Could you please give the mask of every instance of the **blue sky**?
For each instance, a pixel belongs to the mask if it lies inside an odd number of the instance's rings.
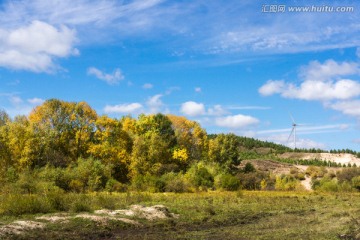
[[[292,142],[287,142],[292,122],[289,112],[301,126],[297,126],[297,147],[330,149],[349,148],[360,151],[359,121],[360,115],[360,1],[332,1],[220,0],[209,1],[201,0],[186,1],[146,0],[101,1],[79,0],[31,0],[0,1],[0,106],[12,116],[27,114],[37,105],[50,98],[57,98],[68,101],[86,101],[99,113],[119,118],[129,114],[135,117],[141,113],[168,113],[185,116],[200,123],[210,133],[231,132],[242,135],[294,146]],[[293,12],[292,7],[311,7],[310,12],[304,10]],[[332,8],[332,13],[324,8]]]

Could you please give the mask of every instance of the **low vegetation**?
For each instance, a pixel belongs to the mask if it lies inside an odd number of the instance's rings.
[[[69,215],[51,213],[53,214],[44,214],[52,208],[43,209],[42,214],[28,215],[21,215],[22,221],[42,222],[43,228],[25,230],[19,235],[2,234],[3,239],[162,239],[293,239],[356,239],[359,235],[359,226],[356,219],[359,219],[360,195],[357,193],[335,194],[300,192],[237,191],[229,192],[185,193],[181,194],[171,193],[127,193],[107,194],[103,193],[93,194],[64,194],[64,208],[69,209]],[[137,225],[132,222],[117,221],[113,218],[106,221],[99,221],[94,216],[104,219],[105,215],[93,211],[97,209],[127,209],[134,204],[140,204],[146,206],[165,205],[170,213],[177,216],[164,219],[147,220],[138,215],[130,216],[121,216],[141,224]],[[11,224],[16,220],[3,212],[0,217],[1,223],[0,229],[7,225]],[[60,220],[51,222],[47,220],[52,216],[57,216]],[[86,203],[87,209],[76,205],[75,203]],[[78,215],[79,211],[87,211],[90,213]],[[61,221],[61,217],[68,216],[67,221]],[[20,202],[12,207],[21,206]],[[83,219],[79,216],[88,216]],[[12,201],[21,200],[13,198]],[[49,201],[48,206],[52,206]]]

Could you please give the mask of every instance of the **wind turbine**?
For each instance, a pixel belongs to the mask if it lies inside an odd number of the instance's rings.
[[[290,117],[292,121],[292,129],[289,136],[287,140],[288,143],[291,137],[292,136],[293,136],[294,148],[295,150],[296,148],[296,127],[299,126],[295,121],[291,114],[289,112]]]

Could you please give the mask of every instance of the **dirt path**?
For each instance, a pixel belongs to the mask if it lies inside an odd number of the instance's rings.
[[[312,191],[311,184],[311,178],[307,176],[305,176],[305,180],[302,180],[301,183],[304,187],[306,190],[311,191]]]

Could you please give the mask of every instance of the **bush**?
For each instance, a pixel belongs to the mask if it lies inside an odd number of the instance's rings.
[[[313,166],[309,166],[306,171],[306,175],[307,175],[313,178],[319,178],[324,177],[324,175],[328,172],[326,168],[322,166],[322,167]]]
[[[301,186],[299,180],[296,179],[296,178],[291,175],[284,175],[276,177],[275,189],[278,190],[283,190],[287,191],[292,190],[296,190],[301,189]]]
[[[136,175],[132,180],[132,184],[131,186],[133,190],[139,191],[158,192],[165,192],[165,186],[166,184],[163,179],[160,178],[162,177],[155,176],[148,174],[146,175]]]
[[[214,182],[214,178],[203,163],[199,162],[201,163],[194,164],[188,171],[185,176],[192,185],[198,189],[205,189],[213,187]]]
[[[358,190],[360,190],[360,176],[356,176],[358,177],[353,177],[352,180],[352,186]]]
[[[269,175],[267,173],[258,171],[259,172],[240,173],[236,176],[240,181],[241,185],[244,189],[251,190],[260,190],[261,188],[261,184],[262,180],[270,178],[269,177]]]
[[[9,195],[5,196],[1,204],[2,205],[2,209],[4,209],[4,214],[16,216],[24,214],[25,214],[48,213],[53,211],[52,207],[44,196],[34,195],[13,194],[15,195]]]
[[[240,180],[236,177],[230,174],[223,174],[216,177],[215,185],[217,189],[222,189],[230,191],[235,191],[239,189],[240,187]]]
[[[183,174],[170,172],[171,173],[164,174],[162,177],[162,179],[165,183],[165,191],[168,192],[173,192],[178,193],[185,192],[189,192],[190,190],[189,184],[187,182]]]
[[[91,201],[90,197],[87,196],[82,194],[83,195],[75,195],[75,199],[70,206],[70,208],[69,210],[73,212],[90,212],[92,211],[91,206]]]
[[[256,170],[254,166],[249,162],[247,162],[243,170],[244,174],[245,173],[255,172]]]
[[[314,190],[328,192],[338,192],[340,189],[338,184],[336,180],[337,179],[332,179],[325,177],[324,178],[315,182],[314,181],[313,188]]]
[[[55,211],[67,211],[68,209],[67,204],[66,206],[66,201],[64,193],[65,192],[61,189],[56,189],[58,190],[54,190],[46,194],[47,200],[47,201],[50,205]]]
[[[339,182],[341,183],[345,181],[351,183],[352,179],[355,177],[360,176],[360,168],[346,168],[339,171],[337,173],[337,177]]]
[[[110,178],[107,182],[105,188],[105,190],[111,193],[112,192],[126,192],[127,190],[127,185],[124,184],[119,182],[113,178]]]

